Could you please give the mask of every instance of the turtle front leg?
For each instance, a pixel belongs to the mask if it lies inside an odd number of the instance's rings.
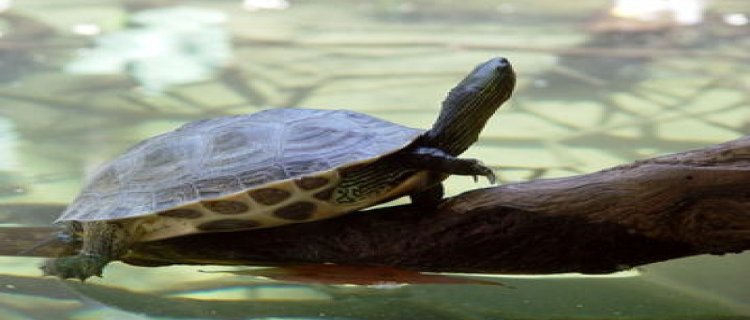
[[[92,276],[101,276],[103,268],[111,261],[118,259],[127,252],[129,247],[132,242],[132,238],[128,231],[128,224],[121,222],[94,221],[83,223],[83,247],[77,255],[57,258],[45,261],[41,268],[45,275],[50,275],[57,276],[63,279],[76,278],[82,281]]]
[[[496,177],[493,171],[489,168],[483,165],[479,160],[458,158],[451,155],[437,148],[425,147],[418,147],[403,155],[402,160],[405,165],[416,169],[429,170],[441,173],[453,175],[463,175],[474,176],[475,180],[477,176],[485,176],[492,185],[496,182]]]

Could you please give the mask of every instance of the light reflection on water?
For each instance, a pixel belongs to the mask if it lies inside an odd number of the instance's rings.
[[[357,110],[414,127],[427,127],[433,120],[446,91],[472,65],[498,54],[512,59],[520,77],[515,99],[492,119],[478,144],[466,153],[498,168],[504,182],[584,173],[646,157],[729,140],[750,133],[750,111],[747,107],[747,31],[721,17],[749,12],[747,2],[727,0],[710,3],[701,26],[666,28],[657,24],[625,24],[603,18],[604,2],[584,1],[557,7],[553,0],[497,3],[478,1],[397,2],[381,1],[364,4],[341,1],[298,3],[251,1],[192,3],[197,12],[226,18],[215,32],[172,42],[157,59],[136,49],[144,40],[167,36],[162,29],[149,33],[148,27],[124,23],[127,18],[153,9],[148,1],[112,2],[67,1],[65,6],[43,1],[18,2],[0,15],[4,22],[0,47],[0,224],[41,224],[50,221],[58,207],[75,196],[85,176],[102,163],[139,140],[169,130],[185,122],[219,115],[252,112],[271,105]],[[283,316],[347,319],[417,318],[421,319],[587,317],[609,318],[750,315],[750,284],[739,285],[750,262],[747,254],[722,257],[697,257],[650,266],[638,277],[533,279],[505,277],[498,280],[515,288],[471,285],[422,285],[385,289],[268,283],[232,274],[197,272],[201,270],[227,270],[217,267],[139,268],[116,263],[106,269],[106,278],[84,285],[37,277],[39,259],[0,257],[0,312],[10,319],[58,319],[62,313],[76,319],[110,318],[241,318]],[[75,74],[62,71],[85,53],[117,65],[115,73]],[[118,54],[128,53],[126,62],[96,49],[102,37],[138,31]],[[477,187],[469,178],[454,178],[447,184],[449,195]],[[624,25],[635,32],[610,32]],[[195,77],[186,80],[178,70]],[[262,9],[275,3],[278,9]]]

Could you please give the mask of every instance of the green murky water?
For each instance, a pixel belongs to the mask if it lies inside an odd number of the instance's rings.
[[[537,0],[527,1],[290,1],[46,1],[29,0],[13,2],[1,1],[0,24],[0,225],[49,225],[65,202],[73,199],[87,174],[131,144],[191,120],[255,111],[268,106],[294,106],[356,110],[414,127],[427,127],[433,121],[445,92],[473,65],[499,54],[512,60],[520,78],[514,99],[490,121],[479,143],[465,153],[498,168],[502,182],[579,174],[651,156],[723,142],[750,133],[749,69],[750,35],[747,24],[750,4],[743,0],[717,0],[705,6],[700,24],[666,28],[663,23],[639,23],[627,28],[629,32],[605,32],[623,26],[604,19],[610,2],[589,0],[570,3]],[[245,276],[198,271],[231,269],[225,266],[142,268],[115,263],[107,267],[105,277],[82,284],[40,277],[37,258],[0,257],[0,319],[210,319],[652,319],[738,319],[750,317],[750,257],[747,253],[720,257],[695,257],[647,266],[633,272],[605,277],[492,277],[513,287],[470,285],[418,285],[388,288],[345,287],[259,283]],[[454,177],[447,184],[450,195],[479,186],[469,178]]]

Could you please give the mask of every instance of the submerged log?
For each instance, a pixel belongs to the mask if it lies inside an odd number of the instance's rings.
[[[330,262],[344,264],[386,265],[424,271],[513,273],[548,273],[569,272],[602,273],[690,255],[735,253],[750,249],[750,136],[702,149],[644,160],[585,175],[554,179],[544,179],[470,191],[446,200],[437,209],[429,211],[406,205],[364,211],[325,221],[243,232],[205,234],[137,244],[125,259],[126,263],[150,266],[176,264],[289,264]]]

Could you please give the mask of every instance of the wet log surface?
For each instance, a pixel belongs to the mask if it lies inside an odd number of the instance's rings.
[[[531,273],[579,272],[602,273],[690,255],[735,253],[750,249],[750,136],[698,150],[644,160],[590,174],[556,179],[546,179],[470,191],[446,200],[439,208],[428,212],[408,205],[364,211],[325,221],[244,232],[206,234],[138,244],[123,261],[140,265],[195,264],[279,264],[331,262],[345,264],[386,265],[425,271]],[[46,255],[60,251],[43,248],[35,253]],[[0,236],[4,244],[11,243]]]

